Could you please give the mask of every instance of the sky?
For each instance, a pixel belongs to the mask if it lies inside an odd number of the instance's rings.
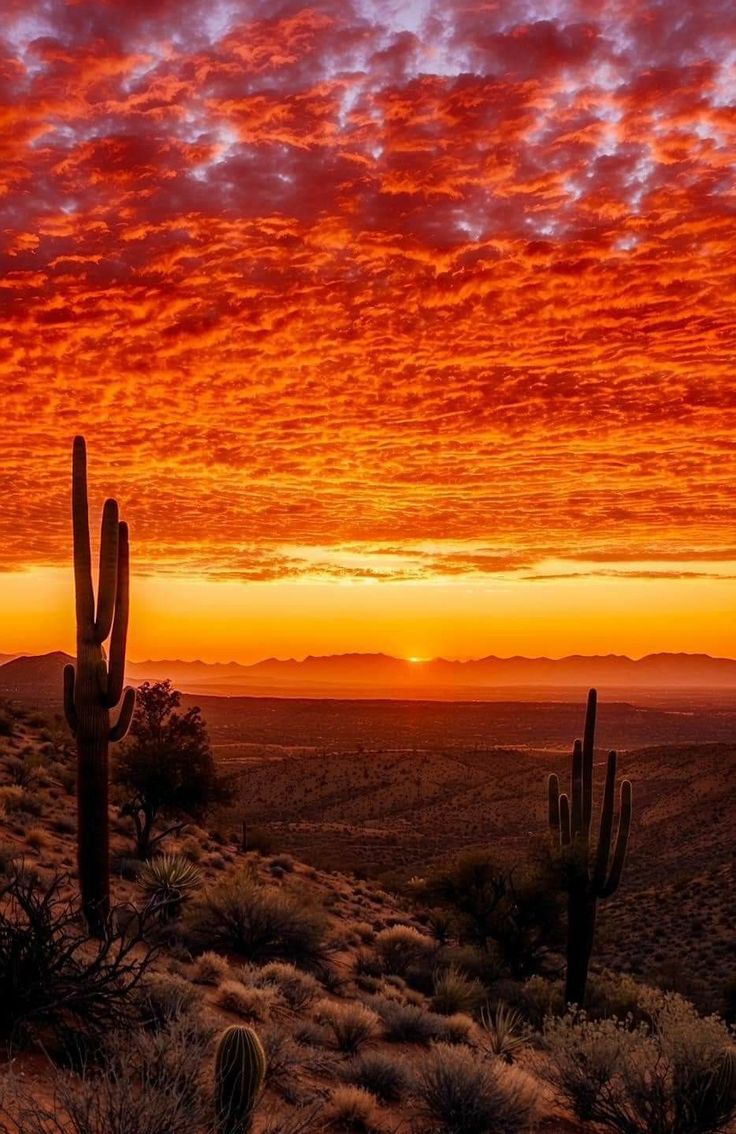
[[[114,494],[131,526],[133,589],[129,656],[220,659],[381,650],[401,656],[697,651],[736,656],[736,10],[730,1],[562,0],[328,0],[311,4],[258,0],[4,0],[0,60],[0,653],[72,647],[68,464],[73,434],[87,436],[94,512]]]

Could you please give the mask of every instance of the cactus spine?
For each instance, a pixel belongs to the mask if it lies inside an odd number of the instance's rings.
[[[83,437],[76,437],[73,444],[72,505],[77,641],[76,667],[69,665],[64,670],[64,703],[66,719],[77,743],[78,876],[84,914],[92,932],[102,933],[109,911],[109,867],[108,758],[109,742],[122,739],[130,726],[136,698],[133,688],[123,689],[129,604],[129,553],[127,524],[119,522],[117,501],[106,500],[102,520],[97,601],[95,605],[88,510],[86,445]],[[117,722],[111,726],[110,711],[123,697]],[[110,636],[109,664],[105,658],[104,644]]]
[[[597,699],[596,691],[592,688],[588,694],[583,741],[575,740],[573,752],[570,796],[560,793],[558,777],[551,774],[548,783],[549,822],[553,844],[562,850],[566,867],[565,886],[568,895],[567,918],[567,947],[566,1004],[584,1005],[589,963],[593,945],[598,900],[608,898],[618,889],[626,855],[632,815],[632,785],[627,779],[621,783],[618,829],[613,857],[610,862],[613,830],[617,757],[615,752],[609,752],[597,844],[594,855],[591,845],[593,770]]]
[[[256,1033],[249,1027],[236,1025],[228,1028],[220,1038],[215,1056],[215,1102],[218,1134],[249,1134],[252,1128],[253,1112],[260,1096],[264,1084],[266,1072],[266,1056],[262,1045]]]

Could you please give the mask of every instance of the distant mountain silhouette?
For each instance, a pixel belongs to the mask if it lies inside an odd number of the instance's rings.
[[[23,655],[0,665],[0,690],[7,694],[17,691],[27,693],[37,690],[46,693],[50,688],[55,686],[61,689],[64,665],[75,660],[67,654],[59,651],[39,655]]]
[[[635,660],[623,655],[572,655],[561,659],[490,656],[467,661],[436,659],[416,662],[383,654],[351,654],[310,656],[302,660],[269,658],[250,665],[169,659],[127,663],[127,679],[133,683],[169,677],[181,691],[214,695],[365,697],[414,697],[448,699],[486,699],[502,692],[513,700],[513,690],[544,691],[582,690],[594,684],[603,690],[736,690],[736,660],[700,654],[658,653]],[[37,691],[51,696],[60,690],[64,664],[74,659],[61,651],[37,656],[21,656],[0,665],[0,693]]]

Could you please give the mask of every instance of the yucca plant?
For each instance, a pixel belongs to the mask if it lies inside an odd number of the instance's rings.
[[[492,1053],[507,1063],[512,1063],[514,1056],[526,1045],[526,1038],[523,1025],[523,1018],[518,1011],[507,1006],[503,1002],[499,1002],[496,1006],[495,1010],[491,1010],[490,1005],[485,1005],[480,1012],[481,1022],[487,1036],[490,1049]]]
[[[162,920],[168,920],[178,914],[184,901],[192,892],[200,887],[202,879],[201,873],[197,866],[179,854],[163,854],[155,857],[142,865],[139,872],[139,881],[149,898],[150,904],[158,908]]]

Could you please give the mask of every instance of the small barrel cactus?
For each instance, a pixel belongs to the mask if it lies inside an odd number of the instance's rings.
[[[253,1113],[263,1088],[266,1072],[266,1056],[262,1045],[255,1031],[251,1027],[235,1025],[228,1028],[220,1038],[215,1056],[215,1103],[218,1134],[249,1134],[252,1128]]]

